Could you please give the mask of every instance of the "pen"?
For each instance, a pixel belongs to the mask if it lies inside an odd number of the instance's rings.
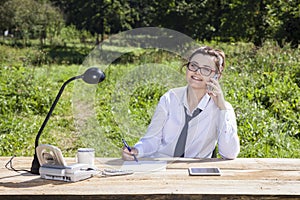
[[[125,146],[128,150],[130,152],[131,152],[131,148],[130,147],[124,139],[122,139],[122,141]],[[138,161],[135,155],[133,154],[132,154],[134,158],[134,159],[137,163]]]

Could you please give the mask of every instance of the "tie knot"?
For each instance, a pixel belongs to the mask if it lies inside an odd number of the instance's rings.
[[[185,107],[186,120],[189,121],[193,118],[197,116],[197,115],[201,113],[202,110],[199,108],[198,108],[195,110],[194,111],[192,115],[193,116],[191,116],[187,114],[187,110]]]
[[[196,108],[198,109],[194,110],[192,117],[194,117],[198,115],[201,111],[201,109],[200,108]]]

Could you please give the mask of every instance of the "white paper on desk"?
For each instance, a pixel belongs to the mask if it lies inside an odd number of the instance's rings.
[[[124,161],[123,166],[122,164],[121,170],[132,170],[135,172],[151,172],[162,171],[166,171],[166,169],[167,161],[137,161],[139,162],[133,161]]]

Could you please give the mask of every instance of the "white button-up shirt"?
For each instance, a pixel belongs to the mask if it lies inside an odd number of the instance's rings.
[[[220,110],[207,93],[201,100],[197,107],[203,111],[190,121],[188,127],[188,132],[185,149],[185,157],[200,158],[210,158],[217,143],[219,152],[223,158],[232,159],[236,158],[240,150],[239,139],[237,133],[236,117],[232,106],[226,101],[226,110]],[[161,97],[146,133],[135,146],[138,151],[138,157],[173,157],[175,148],[182,129],[185,123],[184,105],[187,109],[187,112],[190,116],[193,111],[189,111],[189,107],[187,103],[187,86],[184,87],[176,88],[170,90]]]

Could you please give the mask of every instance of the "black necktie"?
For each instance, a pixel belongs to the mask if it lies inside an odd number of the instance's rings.
[[[188,128],[188,124],[190,120],[198,115],[202,110],[198,108],[194,111],[192,116],[189,116],[186,111],[186,107],[184,107],[185,111],[185,124],[178,139],[175,149],[174,153],[174,157],[184,157],[185,150],[185,146],[187,137]]]

